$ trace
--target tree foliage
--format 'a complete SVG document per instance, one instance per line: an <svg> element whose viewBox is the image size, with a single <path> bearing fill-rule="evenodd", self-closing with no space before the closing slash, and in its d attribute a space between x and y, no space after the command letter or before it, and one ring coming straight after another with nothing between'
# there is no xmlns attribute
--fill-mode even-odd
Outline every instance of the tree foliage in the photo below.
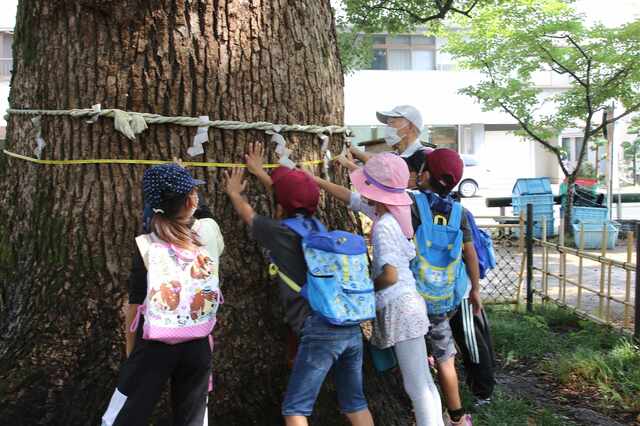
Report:
<svg viewBox="0 0 640 426"><path fill-rule="evenodd" d="M475 7L490 0L344 0L337 2L336 21L341 60L346 73L356 69L367 68L372 62L371 38L366 34L379 33L402 33L413 32L420 28L435 30L442 25L443 20L452 15L458 15L466 18L471 17Z"/></svg>
<svg viewBox="0 0 640 426"><path fill-rule="evenodd" d="M584 159L589 141L602 132L605 127L640 108L640 21L617 28L607 28L599 24L588 26L566 0L510 0L495 2L477 9L472 20L457 20L462 30L442 30L448 40L447 49L463 67L481 70L485 77L479 84L464 88L462 92L479 100L485 110L503 110L517 121L525 134L555 154L564 174L574 180ZM574 170L568 170L562 160L564 152L555 142L561 130L570 127L583 129L583 144ZM539 71L550 71L568 77L567 89L551 95L543 96L541 87L534 82ZM615 102L617 111L612 115L602 114Z"/></svg>
<svg viewBox="0 0 640 426"><path fill-rule="evenodd" d="M638 171L638 162L640 154L640 116L635 116L631 121L628 131L629 135L634 135L634 139L630 141L625 141L622 145L624 158L627 162L631 161L630 167L627 167L628 171L632 178L633 184L638 184L640 181L640 177Z"/></svg>

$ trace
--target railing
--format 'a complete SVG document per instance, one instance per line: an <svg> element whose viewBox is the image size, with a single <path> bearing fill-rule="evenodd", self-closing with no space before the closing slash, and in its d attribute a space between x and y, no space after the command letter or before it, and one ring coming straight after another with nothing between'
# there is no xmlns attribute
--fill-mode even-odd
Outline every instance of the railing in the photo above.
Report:
<svg viewBox="0 0 640 426"><path fill-rule="evenodd" d="M607 228L603 229L600 251L584 251L584 228L579 229L577 249L565 246L563 224L561 219L558 242L552 242L547 239L547 220L542 221L542 238L533 238L533 206L528 205L527 213L525 247L526 245L527 308L531 309L535 294L545 302L552 302L571 309L592 320L629 331L634 331L636 338L640 339L640 292L638 268L638 248L640 248L640 225L635 233L629 232L626 236L626 250L609 252ZM631 300L635 283L635 302ZM636 249L634 259L634 244Z"/></svg>

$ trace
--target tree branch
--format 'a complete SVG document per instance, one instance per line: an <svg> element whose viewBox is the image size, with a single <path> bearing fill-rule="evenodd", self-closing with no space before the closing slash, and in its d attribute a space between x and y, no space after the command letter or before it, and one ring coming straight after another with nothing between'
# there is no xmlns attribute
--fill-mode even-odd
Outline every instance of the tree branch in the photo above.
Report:
<svg viewBox="0 0 640 426"><path fill-rule="evenodd" d="M567 34L565 37L570 41L570 43L574 45L574 46L582 55L587 61L590 61L591 59L586 53L581 46L578 45L577 42L575 42L571 36Z"/></svg>
<svg viewBox="0 0 640 426"><path fill-rule="evenodd" d="M454 0L448 0L444 3L440 0L433 0L438 11L438 13L426 16L420 15L409 9L410 8L395 6L387 6L388 1L382 0L380 2L367 8L370 10L385 10L391 12L398 12L406 14L417 23L424 24L431 21L439 19L444 19L449 12L455 12L470 17L470 13L480 1L478 0L474 0L467 10L462 10L454 7Z"/></svg>
<svg viewBox="0 0 640 426"><path fill-rule="evenodd" d="M610 124L612 124L630 114L639 110L640 110L640 103L637 103L631 107L626 110L618 116L604 122L600 125L591 131L591 135L594 135L600 132L606 126Z"/></svg>
<svg viewBox="0 0 640 426"><path fill-rule="evenodd" d="M572 71L569 69L555 58L553 56L549 50L542 46L538 46L548 57L548 58L562 70L564 71L560 74L566 73L570 75L575 81L581 85L586 88L586 83ZM553 70L557 72L559 71Z"/></svg>
<svg viewBox="0 0 640 426"><path fill-rule="evenodd" d="M554 153L565 176L569 176L569 173L562 160L561 152L559 148L551 144L540 137L529 127L528 123L523 120L518 116L501 100L497 100L497 102L504 111L517 121L523 130L533 139L539 143L544 147ZM499 88L498 84L497 84L490 66L487 62L483 62L491 81L491 83L494 87Z"/></svg>
<svg viewBox="0 0 640 426"><path fill-rule="evenodd" d="M580 152L577 159L576 166L572 174L575 177L579 171L582 164L588 143L589 139L595 134L590 132L591 123L593 118L593 112L589 112L585 125L583 136L583 141Z"/></svg>
<svg viewBox="0 0 640 426"><path fill-rule="evenodd" d="M475 7L478 4L479 0L474 0L472 4L466 9L468 10L462 10L457 8L451 7L451 11L454 12L461 14L468 17L471 17L470 13Z"/></svg>

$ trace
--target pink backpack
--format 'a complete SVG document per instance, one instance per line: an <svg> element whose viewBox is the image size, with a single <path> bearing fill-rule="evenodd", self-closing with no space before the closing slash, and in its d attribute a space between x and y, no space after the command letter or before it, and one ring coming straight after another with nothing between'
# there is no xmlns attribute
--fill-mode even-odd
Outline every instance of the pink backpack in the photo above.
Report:
<svg viewBox="0 0 640 426"><path fill-rule="evenodd" d="M147 294L144 304L139 307L135 320L131 323L131 333L137 329L140 314L144 315L143 338L149 340L155 340L170 344L176 344L209 336L215 326L217 309L223 300L219 285L217 255L211 256L207 250L210 246L203 237L204 246L200 247L196 252L186 251L160 240L155 234L145 234L137 237L136 242L147 269ZM197 222L194 227L200 235L202 225Z"/></svg>

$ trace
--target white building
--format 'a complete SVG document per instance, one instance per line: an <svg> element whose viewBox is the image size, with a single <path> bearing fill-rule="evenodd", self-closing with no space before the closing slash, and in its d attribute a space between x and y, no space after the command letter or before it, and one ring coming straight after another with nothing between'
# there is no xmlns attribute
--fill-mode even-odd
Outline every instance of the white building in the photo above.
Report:
<svg viewBox="0 0 640 426"><path fill-rule="evenodd" d="M13 32L13 28L4 28L0 27L0 139L4 139L6 128L6 122L4 119L4 112L8 107L9 86L12 66L12 52Z"/></svg>
<svg viewBox="0 0 640 426"><path fill-rule="evenodd" d="M376 119L375 110L387 110L397 105L408 104L415 106L422 112L425 128L422 137L437 145L451 147L462 153L476 155L483 166L491 170L493 179L511 182L520 177L549 177L555 182L562 180L563 176L555 158L537 143L517 136L512 132L518 129L517 121L505 113L497 111L482 111L480 104L473 99L458 93L461 88L478 83L482 78L481 72L457 70L452 58L440 49L444 40L413 34L409 35L373 35L374 59L370 70L359 70L345 77L345 123L355 132L355 141L359 142L382 137L382 126ZM535 85L543 90L541 96L548 96L568 88L569 79L552 72L538 72L534 79ZM564 146L569 153L568 162L573 161L582 139L578 129L566 129L554 143ZM613 132L617 147L626 139L626 123L620 123ZM595 152L590 151L589 160L595 162Z"/></svg>

